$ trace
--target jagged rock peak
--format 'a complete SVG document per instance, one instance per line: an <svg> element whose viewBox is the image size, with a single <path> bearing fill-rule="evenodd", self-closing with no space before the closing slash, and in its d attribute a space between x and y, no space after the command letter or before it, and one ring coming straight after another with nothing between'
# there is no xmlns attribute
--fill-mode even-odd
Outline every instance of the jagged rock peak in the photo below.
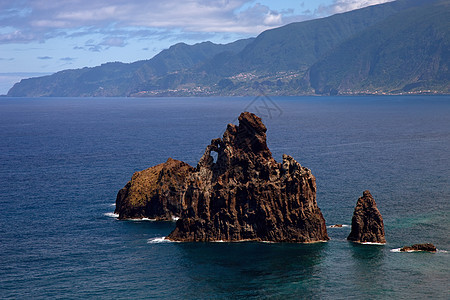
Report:
<svg viewBox="0 0 450 300"><path fill-rule="evenodd" d="M229 124L222 139L214 139L207 148L197 167L197 171L190 177L188 187L184 197L185 209L180 220L178 220L176 229L170 234L169 239L179 241L213 241L218 240L231 241L248 240L286 242L311 242L328 240L324 218L316 202L316 186L315 179L310 170L302 166L290 156L283 154L283 163L278 163L274 160L266 142L266 128L259 117L249 112L244 112L239 117L239 126ZM211 156L211 150L218 153L216 164Z"/></svg>
<svg viewBox="0 0 450 300"><path fill-rule="evenodd" d="M247 112L242 112L238 119L239 123L237 128L236 139L236 145L241 149L257 154L263 152L271 154L269 150L266 143L266 133L267 129L262 122L261 118L251 113Z"/></svg>
<svg viewBox="0 0 450 300"><path fill-rule="evenodd" d="M386 243L383 219L378 209L375 201L369 190L363 191L363 196L358 199L352 219L352 223L351 232L347 239L351 241L362 243Z"/></svg>

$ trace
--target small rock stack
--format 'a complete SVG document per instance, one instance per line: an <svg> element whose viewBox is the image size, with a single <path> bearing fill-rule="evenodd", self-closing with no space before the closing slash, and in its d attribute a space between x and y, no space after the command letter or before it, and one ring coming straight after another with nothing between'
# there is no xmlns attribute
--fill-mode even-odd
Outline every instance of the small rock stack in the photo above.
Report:
<svg viewBox="0 0 450 300"><path fill-rule="evenodd" d="M367 190L363 192L363 196L358 199L352 219L352 223L351 232L347 238L348 240L360 243L386 243L383 219L378 209L375 201L370 192Z"/></svg>

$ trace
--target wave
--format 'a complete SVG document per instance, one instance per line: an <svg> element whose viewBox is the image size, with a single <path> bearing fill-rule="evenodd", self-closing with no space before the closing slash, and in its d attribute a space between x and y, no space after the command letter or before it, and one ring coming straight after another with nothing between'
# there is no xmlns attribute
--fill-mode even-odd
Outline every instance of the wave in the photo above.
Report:
<svg viewBox="0 0 450 300"><path fill-rule="evenodd" d="M391 249L390 252L402 252L400 250L402 249L400 248L394 248L396 249Z"/></svg>
<svg viewBox="0 0 450 300"><path fill-rule="evenodd" d="M123 220L127 221L139 222L146 221L154 222L159 220L155 219L144 217L145 218L139 218L125 219ZM111 213L106 213L103 215L110 217L118 218L119 216L119 214ZM176 221L180 218L176 217L174 217L173 216L172 221Z"/></svg>
<svg viewBox="0 0 450 300"><path fill-rule="evenodd" d="M154 244L171 242L173 242L167 239L165 238L167 237L153 237L155 238L151 238L147 240L147 243L150 244Z"/></svg>
<svg viewBox="0 0 450 300"><path fill-rule="evenodd" d="M107 213L103 214L108 217L111 217L117 219L119 216L119 214L116 214L112 212Z"/></svg>
<svg viewBox="0 0 450 300"><path fill-rule="evenodd" d="M116 203L111 204L109 205L115 207L116 205Z"/></svg>
<svg viewBox="0 0 450 300"><path fill-rule="evenodd" d="M385 243L381 243L371 242L362 242L359 244L368 245L385 245Z"/></svg>
<svg viewBox="0 0 450 300"><path fill-rule="evenodd" d="M337 223L336 225L330 225L326 227L329 228L339 228L350 227L350 225L344 224L339 224L339 225L343 225L341 226L335 226L338 225L338 224Z"/></svg>
<svg viewBox="0 0 450 300"><path fill-rule="evenodd" d="M230 241L222 240L215 240L211 242L218 243L243 243L248 242L261 243L265 243L274 244L278 242L263 240L259 240L247 239L244 239L240 240L234 240Z"/></svg>
<svg viewBox="0 0 450 300"><path fill-rule="evenodd" d="M403 252L407 253L416 252L426 252L424 251L413 250L401 251L402 248L394 248L396 249L391 249L390 252L396 252L394 253ZM447 253L449 252L445 250L441 250L437 249L436 253Z"/></svg>
<svg viewBox="0 0 450 300"><path fill-rule="evenodd" d="M152 221L150 222L156 221L156 219L144 218L137 218L135 219L126 219L129 221L133 221L137 222L144 221Z"/></svg>

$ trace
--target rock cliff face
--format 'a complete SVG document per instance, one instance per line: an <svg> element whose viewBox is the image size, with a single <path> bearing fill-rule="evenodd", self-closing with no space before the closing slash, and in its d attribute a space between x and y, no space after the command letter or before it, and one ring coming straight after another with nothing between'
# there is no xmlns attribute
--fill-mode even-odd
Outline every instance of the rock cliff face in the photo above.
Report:
<svg viewBox="0 0 450 300"><path fill-rule="evenodd" d="M369 190L363 191L363 196L358 199L353 215L351 232L347 239L351 241L363 243L386 243L383 220L381 215Z"/></svg>
<svg viewBox="0 0 450 300"><path fill-rule="evenodd" d="M177 221L176 229L169 235L169 239L177 241L214 241L218 240L229 241L249 240L283 242L311 242L328 240L325 221L316 202L316 187L315 178L309 169L303 167L290 156L284 155L282 164L276 162L266 144L266 128L259 117L250 113L241 113L238 126L229 124L222 139L213 139L198 164L197 169L188 179L187 189L183 198L184 211L181 219ZM217 162L213 162L211 151L217 152Z"/></svg>
<svg viewBox="0 0 450 300"><path fill-rule="evenodd" d="M115 213L119 214L119 219L134 219L147 218L159 220L170 220L176 217L180 217L182 209L181 202L181 193L185 188L185 180L186 176L194 171L194 168L183 162L169 158L166 162L142 171L134 173L131 180L119 191L117 196Z"/></svg>
<svg viewBox="0 0 450 300"><path fill-rule="evenodd" d="M290 156L283 155L283 163L276 162L266 144L266 128L259 117L246 111L239 116L239 126L229 124L222 139L218 138L211 141L195 169L184 163L170 159L165 163L134 174L132 179L118 194L116 208L119 218L146 217L158 219L169 219L173 216L180 216L175 229L168 238L175 241L239 241L243 240L285 242L313 242L329 240L324 218L316 202L316 186L315 179L310 170L302 166ZM217 162L211 157L211 152L217 152Z"/></svg>

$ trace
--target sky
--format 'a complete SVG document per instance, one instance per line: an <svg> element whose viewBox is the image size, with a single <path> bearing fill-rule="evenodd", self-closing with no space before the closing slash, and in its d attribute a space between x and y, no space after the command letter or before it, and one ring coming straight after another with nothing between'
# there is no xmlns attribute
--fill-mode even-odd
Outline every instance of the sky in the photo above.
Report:
<svg viewBox="0 0 450 300"><path fill-rule="evenodd" d="M254 37L263 31L290 23L324 17L372 5L388 2L393 0L258 0L254 1L238 0L55 0L0 0L0 94L5 94L12 85L20 79L54 73L61 70L95 66L108 62L118 61L127 63L151 58L162 50L180 42L191 44L207 41L223 44L243 38Z"/></svg>

